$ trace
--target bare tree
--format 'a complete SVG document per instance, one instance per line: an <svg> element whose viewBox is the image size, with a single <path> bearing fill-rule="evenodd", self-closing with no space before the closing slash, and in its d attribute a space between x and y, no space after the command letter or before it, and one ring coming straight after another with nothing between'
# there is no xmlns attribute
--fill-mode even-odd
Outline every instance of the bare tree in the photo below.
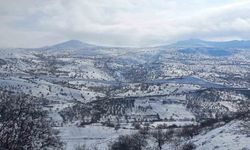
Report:
<svg viewBox="0 0 250 150"><path fill-rule="evenodd" d="M143 150L143 149L147 144L146 140L143 138L141 134L137 133L138 134L128 135L124 135L119 137L117 141L113 143L110 147L110 150Z"/></svg>
<svg viewBox="0 0 250 150"><path fill-rule="evenodd" d="M57 136L57 132L50 127L50 122L47 117L47 113L41 109L40 104L36 103L38 100L27 95L20 94L14 95L8 92L0 92L0 147L10 150L23 149L48 149L46 148L60 149L62 148L62 144Z"/></svg>
<svg viewBox="0 0 250 150"><path fill-rule="evenodd" d="M79 145L74 149L77 150L87 150L86 145Z"/></svg>
<svg viewBox="0 0 250 150"><path fill-rule="evenodd" d="M199 130L197 126L186 126L182 127L182 128L180 132L179 131L179 136L189 138L193 139L192 138L199 133L199 131L197 130Z"/></svg>
<svg viewBox="0 0 250 150"><path fill-rule="evenodd" d="M157 144L158 144L158 148L161 150L162 149L162 145L164 145L165 144L168 139L169 141L167 134L166 136L166 132L165 132L161 129L156 129L158 130L154 131L151 133L152 135L155 139Z"/></svg>

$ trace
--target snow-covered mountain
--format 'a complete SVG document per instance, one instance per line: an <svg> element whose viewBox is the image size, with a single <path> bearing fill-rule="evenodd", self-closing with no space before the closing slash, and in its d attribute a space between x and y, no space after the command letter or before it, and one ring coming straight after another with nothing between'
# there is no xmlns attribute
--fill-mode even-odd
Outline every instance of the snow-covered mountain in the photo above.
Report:
<svg viewBox="0 0 250 150"><path fill-rule="evenodd" d="M78 40L71 40L67 41L53 45L49 46L43 47L43 49L81 49L85 48L96 47L95 45L87 44L89 43L84 43Z"/></svg>
<svg viewBox="0 0 250 150"><path fill-rule="evenodd" d="M168 45L171 47L184 47L188 48L199 47L208 47L225 48L230 48L228 49L237 48L241 48L243 49L250 48L250 41L238 40L229 41L221 42L206 41L198 39L190 39L188 40L181 41Z"/></svg>

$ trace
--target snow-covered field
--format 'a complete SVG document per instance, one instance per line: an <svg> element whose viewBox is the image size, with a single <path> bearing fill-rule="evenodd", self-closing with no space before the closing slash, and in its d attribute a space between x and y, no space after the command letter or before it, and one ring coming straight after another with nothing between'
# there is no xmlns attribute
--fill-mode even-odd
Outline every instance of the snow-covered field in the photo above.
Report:
<svg viewBox="0 0 250 150"><path fill-rule="evenodd" d="M95 148L104 150L108 150L108 146L120 135L133 134L135 131L128 129L122 129L116 130L113 128L105 127L100 124L94 124L92 125L88 125L83 128L73 126L69 127L62 127L58 128L60 132L61 131L60 135L62 139L66 144L67 142L66 149L69 150L74 150L77 146L86 145L86 147L91 148Z"/></svg>

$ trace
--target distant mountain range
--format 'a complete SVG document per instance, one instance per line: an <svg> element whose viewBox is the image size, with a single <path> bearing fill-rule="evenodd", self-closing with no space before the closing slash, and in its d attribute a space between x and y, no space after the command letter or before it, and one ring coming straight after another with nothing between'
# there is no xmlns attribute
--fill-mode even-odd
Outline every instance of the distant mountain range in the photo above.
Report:
<svg viewBox="0 0 250 150"><path fill-rule="evenodd" d="M188 40L180 41L172 44L160 46L158 47L166 47L185 48L196 48L200 47L215 48L235 48L250 49L250 41L243 41L237 40L222 42L218 42L206 41L198 39L190 39ZM70 40L68 41L53 45L44 47L41 48L44 49L77 49L94 48L101 47L103 46L91 45L93 44L84 43L78 40Z"/></svg>
<svg viewBox="0 0 250 150"><path fill-rule="evenodd" d="M79 49L88 48L97 47L99 46L88 44L89 43L84 43L78 40L71 40L67 41L53 45L44 47L41 48L44 49Z"/></svg>
<svg viewBox="0 0 250 150"><path fill-rule="evenodd" d="M190 39L188 40L180 41L176 43L168 45L168 46L173 47L185 47L183 48L188 47L190 48L195 47L208 47L225 48L250 48L250 41L243 41L237 40L222 42L217 42L205 41L198 39Z"/></svg>

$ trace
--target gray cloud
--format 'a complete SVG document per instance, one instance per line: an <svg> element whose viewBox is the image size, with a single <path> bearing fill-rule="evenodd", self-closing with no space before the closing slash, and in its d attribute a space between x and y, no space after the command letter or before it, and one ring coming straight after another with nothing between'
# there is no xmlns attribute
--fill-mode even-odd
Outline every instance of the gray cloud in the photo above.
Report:
<svg viewBox="0 0 250 150"><path fill-rule="evenodd" d="M5 47L34 47L52 44L63 40L76 39L95 44L119 46L145 46L161 44L189 38L199 38L213 40L250 39L250 6L250 2L246 0L222 0L218 2L218 0L192 0L188 1L180 0L113 0L106 1L100 0L74 0L70 1L66 0L21 0L14 0L10 1L0 1L0 46Z"/></svg>

